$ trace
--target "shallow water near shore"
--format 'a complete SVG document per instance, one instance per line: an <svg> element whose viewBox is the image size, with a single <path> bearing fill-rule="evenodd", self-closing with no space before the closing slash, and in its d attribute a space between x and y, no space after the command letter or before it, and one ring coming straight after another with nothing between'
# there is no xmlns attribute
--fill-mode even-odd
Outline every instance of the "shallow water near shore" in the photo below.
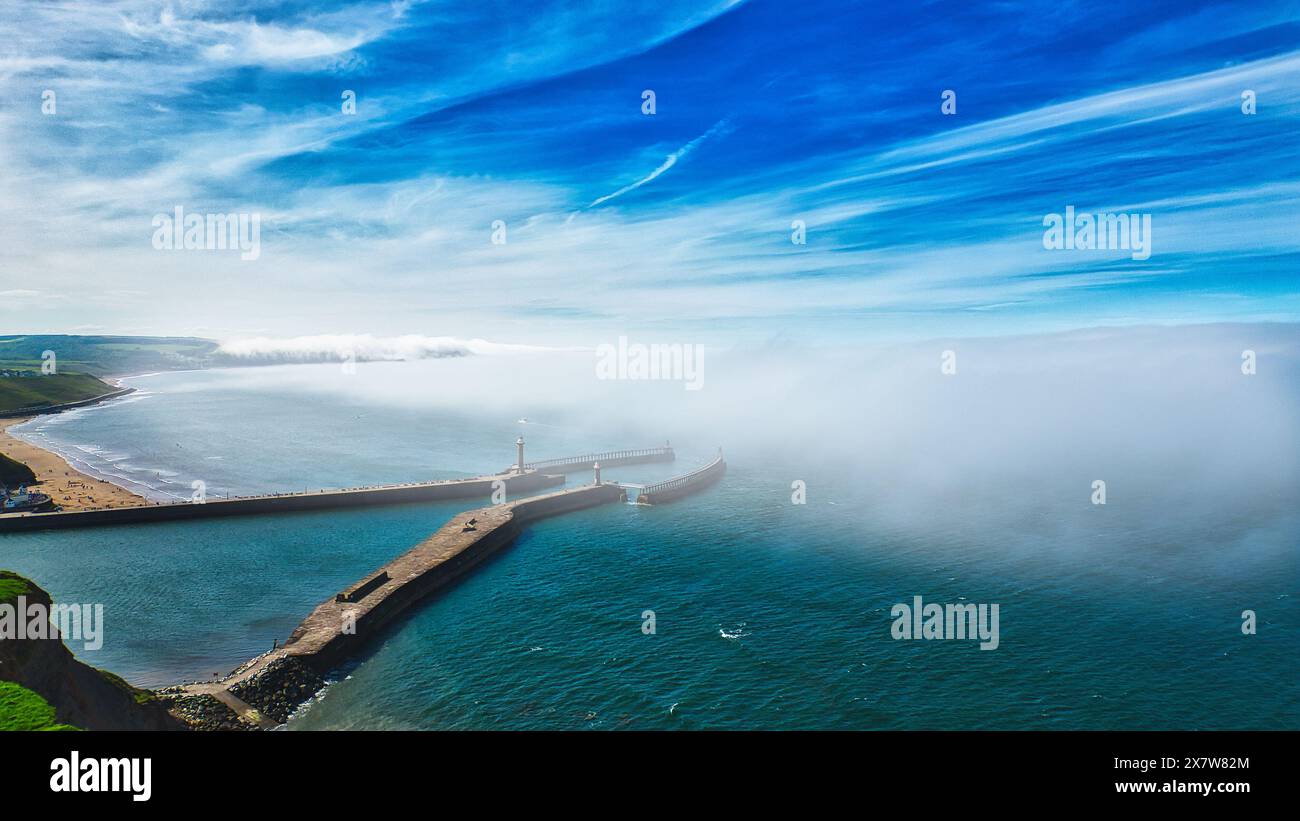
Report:
<svg viewBox="0 0 1300 821"><path fill-rule="evenodd" d="M1167 466L1126 473L1127 493L1111 497L1103 520L1063 475L1037 475L938 498L912 499L909 515L898 515L898 483L788 456L741 436L725 442L729 471L723 483L680 502L653 508L612 505L535 523L515 544L393 626L288 725L289 729L1046 728L1299 728L1300 578L1295 552L1300 494L1292 483L1276 483L1230 512L1193 506L1169 514ZM499 470L512 461L514 436L526 435L530 459L657 444L671 435L678 461L609 470L605 478L647 483L702 464L722 442L667 420L661 432L636 415L569 413L561 406L475 409L456 402L386 402L353 393L308 388L325 370L300 367L163 374L131 381L141 392L126 401L37 421L26 433L62 452L77 452L91 473L135 477L152 497L189 496L192 481L204 480L209 494L245 494L469 476ZM286 637L315 604L413 546L473 500L448 503L0 536L0 565L30 576L61 601L105 604L105 646L94 653L71 645L82 659L150 687L222 674ZM983 652L974 641L894 640L890 608L918 595L933 603L999 603L1000 647ZM460 373L467 363L422 362L427 374ZM1259 634L1242 636L1241 612L1259 612ZM790 503L796 477L809 488L807 504ZM651 610L655 632L642 631Z"/></svg>

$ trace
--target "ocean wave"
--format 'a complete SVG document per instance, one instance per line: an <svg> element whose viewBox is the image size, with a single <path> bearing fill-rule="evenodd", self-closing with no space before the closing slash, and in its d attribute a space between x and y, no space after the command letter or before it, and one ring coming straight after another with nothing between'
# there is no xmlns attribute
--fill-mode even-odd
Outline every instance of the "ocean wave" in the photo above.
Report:
<svg viewBox="0 0 1300 821"><path fill-rule="evenodd" d="M179 496L149 482L128 474L122 469L139 472L120 461L126 458L95 444L63 444L38 431L18 431L17 426L9 430L10 434L27 443L58 456L74 470L95 479L112 484L153 501L170 501L185 497ZM117 462L107 459L105 455L119 457Z"/></svg>
<svg viewBox="0 0 1300 821"><path fill-rule="evenodd" d="M729 629L720 627L719 634L723 639L730 640L738 640L752 634L752 631L744 629L746 625L744 621Z"/></svg>

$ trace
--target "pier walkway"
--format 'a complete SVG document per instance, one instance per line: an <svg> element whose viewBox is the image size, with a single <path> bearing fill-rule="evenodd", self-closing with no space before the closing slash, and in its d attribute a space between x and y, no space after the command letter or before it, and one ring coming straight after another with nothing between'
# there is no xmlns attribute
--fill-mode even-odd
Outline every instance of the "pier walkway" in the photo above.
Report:
<svg viewBox="0 0 1300 821"><path fill-rule="evenodd" d="M615 483L604 483L565 490L460 513L415 547L365 577L356 584L320 603L297 627L283 646L249 661L223 680L183 685L184 695L212 695L228 705L239 703L238 715L253 709L252 720L265 719L265 711L236 698L229 690L262 675L284 675L272 665L279 660L297 660L322 677L420 600L457 579L513 541L528 523L552 516L622 500L625 492ZM281 685L251 687L255 691L281 691ZM313 692L300 694L303 701Z"/></svg>
<svg viewBox="0 0 1300 821"><path fill-rule="evenodd" d="M528 523L569 512L627 500L627 485L601 481L597 470L594 484L548 493L459 513L419 544L318 604L280 647L248 661L222 680L191 683L177 688L182 696L211 696L232 708L238 716L265 729L269 721L284 722L295 708L313 697L326 684L323 678L425 598L457 580L514 541ZM675 499L717 483L727 471L721 450L711 463L681 476L645 487L638 502L650 505ZM595 455L603 465L607 455Z"/></svg>
<svg viewBox="0 0 1300 821"><path fill-rule="evenodd" d="M221 517L401 504L470 498L489 499L498 488L503 489L508 498L565 484L564 474L591 468L598 459L602 467L669 461L675 458L671 446L656 448L616 451L527 463L522 473L513 467L498 474L469 478L349 489L297 492L225 499L209 498L202 502L157 503L95 510L0 514L0 534L24 531L163 522Z"/></svg>
<svg viewBox="0 0 1300 821"><path fill-rule="evenodd" d="M709 464L688 473L643 487L638 494L636 500L637 504L652 505L673 500L702 489L719 481L726 472L726 464L720 450L718 454Z"/></svg>
<svg viewBox="0 0 1300 821"><path fill-rule="evenodd" d="M604 468L616 467L626 465L659 462L670 462L675 460L675 453L670 444L662 447L644 449L613 451L525 463L525 469L561 473L592 470L597 462Z"/></svg>
<svg viewBox="0 0 1300 821"><path fill-rule="evenodd" d="M19 531L162 522L221 517L439 501L462 498L490 498L499 480L508 496L564 484L563 475L549 475L533 471L521 474L505 474L465 479L341 490L324 490L188 502L165 503L94 510L0 515L0 534Z"/></svg>

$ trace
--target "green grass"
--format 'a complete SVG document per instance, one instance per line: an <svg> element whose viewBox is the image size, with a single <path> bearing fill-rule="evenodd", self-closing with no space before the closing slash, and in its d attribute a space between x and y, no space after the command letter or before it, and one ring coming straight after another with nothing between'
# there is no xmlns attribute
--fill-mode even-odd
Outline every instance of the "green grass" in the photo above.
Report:
<svg viewBox="0 0 1300 821"><path fill-rule="evenodd" d="M93 668L107 681L133 698L136 704L143 705L155 700L156 696L152 691L135 687L119 676L101 668Z"/></svg>
<svg viewBox="0 0 1300 821"><path fill-rule="evenodd" d="M7 681L0 681L0 731L62 731L79 729L69 725L57 723L55 719L55 709L38 694L15 683Z"/></svg>
<svg viewBox="0 0 1300 821"><path fill-rule="evenodd" d="M22 377L0 377L0 413L26 408L39 408L90 399L111 392L113 387L88 374L64 372L47 375L37 375Z"/></svg>
<svg viewBox="0 0 1300 821"><path fill-rule="evenodd" d="M204 339L177 337L139 337L52 335L26 335L22 336L0 336L0 368L39 369L45 351L54 351L59 372L81 373L99 376L128 374L204 367L210 365L217 343Z"/></svg>
<svg viewBox="0 0 1300 821"><path fill-rule="evenodd" d="M0 570L0 603L11 602L21 595L28 593L31 589L30 582L25 578L12 571Z"/></svg>

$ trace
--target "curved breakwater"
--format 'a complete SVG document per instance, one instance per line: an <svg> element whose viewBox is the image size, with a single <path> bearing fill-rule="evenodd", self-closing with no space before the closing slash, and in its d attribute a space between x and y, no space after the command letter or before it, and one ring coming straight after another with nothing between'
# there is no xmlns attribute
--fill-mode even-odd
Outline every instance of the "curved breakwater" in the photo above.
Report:
<svg viewBox="0 0 1300 821"><path fill-rule="evenodd" d="M641 490L636 499L637 504L650 505L672 501L709 486L720 480L726 471L726 464L720 450L718 454L709 464L688 473L646 486Z"/></svg>

